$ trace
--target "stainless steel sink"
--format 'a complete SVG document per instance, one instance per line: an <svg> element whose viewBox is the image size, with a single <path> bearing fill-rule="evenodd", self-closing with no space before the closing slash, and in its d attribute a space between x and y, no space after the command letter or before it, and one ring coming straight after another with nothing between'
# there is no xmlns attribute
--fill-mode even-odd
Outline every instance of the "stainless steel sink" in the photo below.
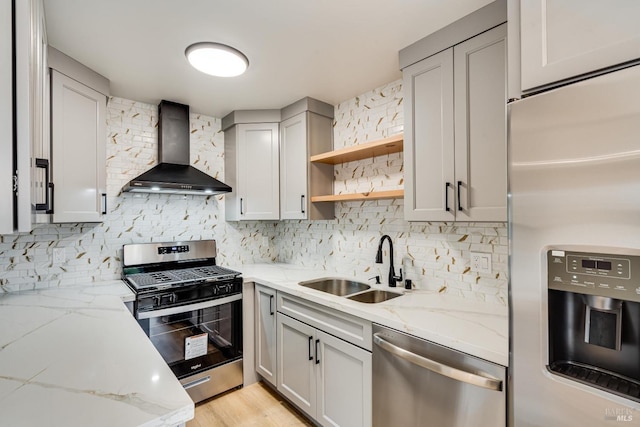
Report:
<svg viewBox="0 0 640 427"><path fill-rule="evenodd" d="M377 290L371 290L355 295L349 296L348 299L364 303L378 303L392 299L400 296L403 294L391 292L384 291L375 289Z"/></svg>
<svg viewBox="0 0 640 427"><path fill-rule="evenodd" d="M299 282L299 285L324 292L339 296L351 295L352 294L370 289L370 286L364 283L344 279L334 278L324 278L320 279L316 279L302 282Z"/></svg>

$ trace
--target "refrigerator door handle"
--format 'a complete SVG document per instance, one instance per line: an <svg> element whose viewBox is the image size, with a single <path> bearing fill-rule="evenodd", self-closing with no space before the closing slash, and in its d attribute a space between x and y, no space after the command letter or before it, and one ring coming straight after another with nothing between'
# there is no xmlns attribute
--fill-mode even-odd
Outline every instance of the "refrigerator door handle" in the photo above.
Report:
<svg viewBox="0 0 640 427"><path fill-rule="evenodd" d="M495 391L502 391L502 381L498 379L486 377L458 369L424 357L397 346L381 338L380 333L373 334L373 342L382 349L390 353L411 363L452 379L480 387Z"/></svg>

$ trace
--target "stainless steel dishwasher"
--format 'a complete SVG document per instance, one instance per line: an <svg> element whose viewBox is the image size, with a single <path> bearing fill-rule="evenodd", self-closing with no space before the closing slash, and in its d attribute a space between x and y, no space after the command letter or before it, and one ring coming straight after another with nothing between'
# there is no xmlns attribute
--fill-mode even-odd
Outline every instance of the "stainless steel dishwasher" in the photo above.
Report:
<svg viewBox="0 0 640 427"><path fill-rule="evenodd" d="M502 366L381 326L373 324L373 427L399 426L476 427L506 427L506 368Z"/></svg>

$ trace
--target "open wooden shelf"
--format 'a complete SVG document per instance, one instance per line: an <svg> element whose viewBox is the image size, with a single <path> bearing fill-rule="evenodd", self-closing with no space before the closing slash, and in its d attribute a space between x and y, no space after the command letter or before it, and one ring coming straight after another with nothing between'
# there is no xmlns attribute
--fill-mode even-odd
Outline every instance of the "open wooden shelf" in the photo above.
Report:
<svg viewBox="0 0 640 427"><path fill-rule="evenodd" d="M395 190L375 192L330 195L320 196L311 196L311 202L325 202L348 201L378 200L383 199L387 199L404 198L404 190L400 189L401 190Z"/></svg>
<svg viewBox="0 0 640 427"><path fill-rule="evenodd" d="M311 162L323 163L332 165L354 161L377 156L395 153L403 151L403 134L399 134L379 140L361 144L354 146L315 155L310 157Z"/></svg>

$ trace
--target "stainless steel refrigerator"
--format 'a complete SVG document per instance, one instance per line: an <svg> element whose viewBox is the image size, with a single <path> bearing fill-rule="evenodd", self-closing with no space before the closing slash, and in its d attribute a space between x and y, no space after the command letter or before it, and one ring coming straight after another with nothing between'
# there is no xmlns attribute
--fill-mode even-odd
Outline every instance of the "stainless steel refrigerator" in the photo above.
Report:
<svg viewBox="0 0 640 427"><path fill-rule="evenodd" d="M640 66L634 66L528 97L509 105L510 310L511 318L509 414L510 425L518 427L535 426L572 427L640 425Z"/></svg>

